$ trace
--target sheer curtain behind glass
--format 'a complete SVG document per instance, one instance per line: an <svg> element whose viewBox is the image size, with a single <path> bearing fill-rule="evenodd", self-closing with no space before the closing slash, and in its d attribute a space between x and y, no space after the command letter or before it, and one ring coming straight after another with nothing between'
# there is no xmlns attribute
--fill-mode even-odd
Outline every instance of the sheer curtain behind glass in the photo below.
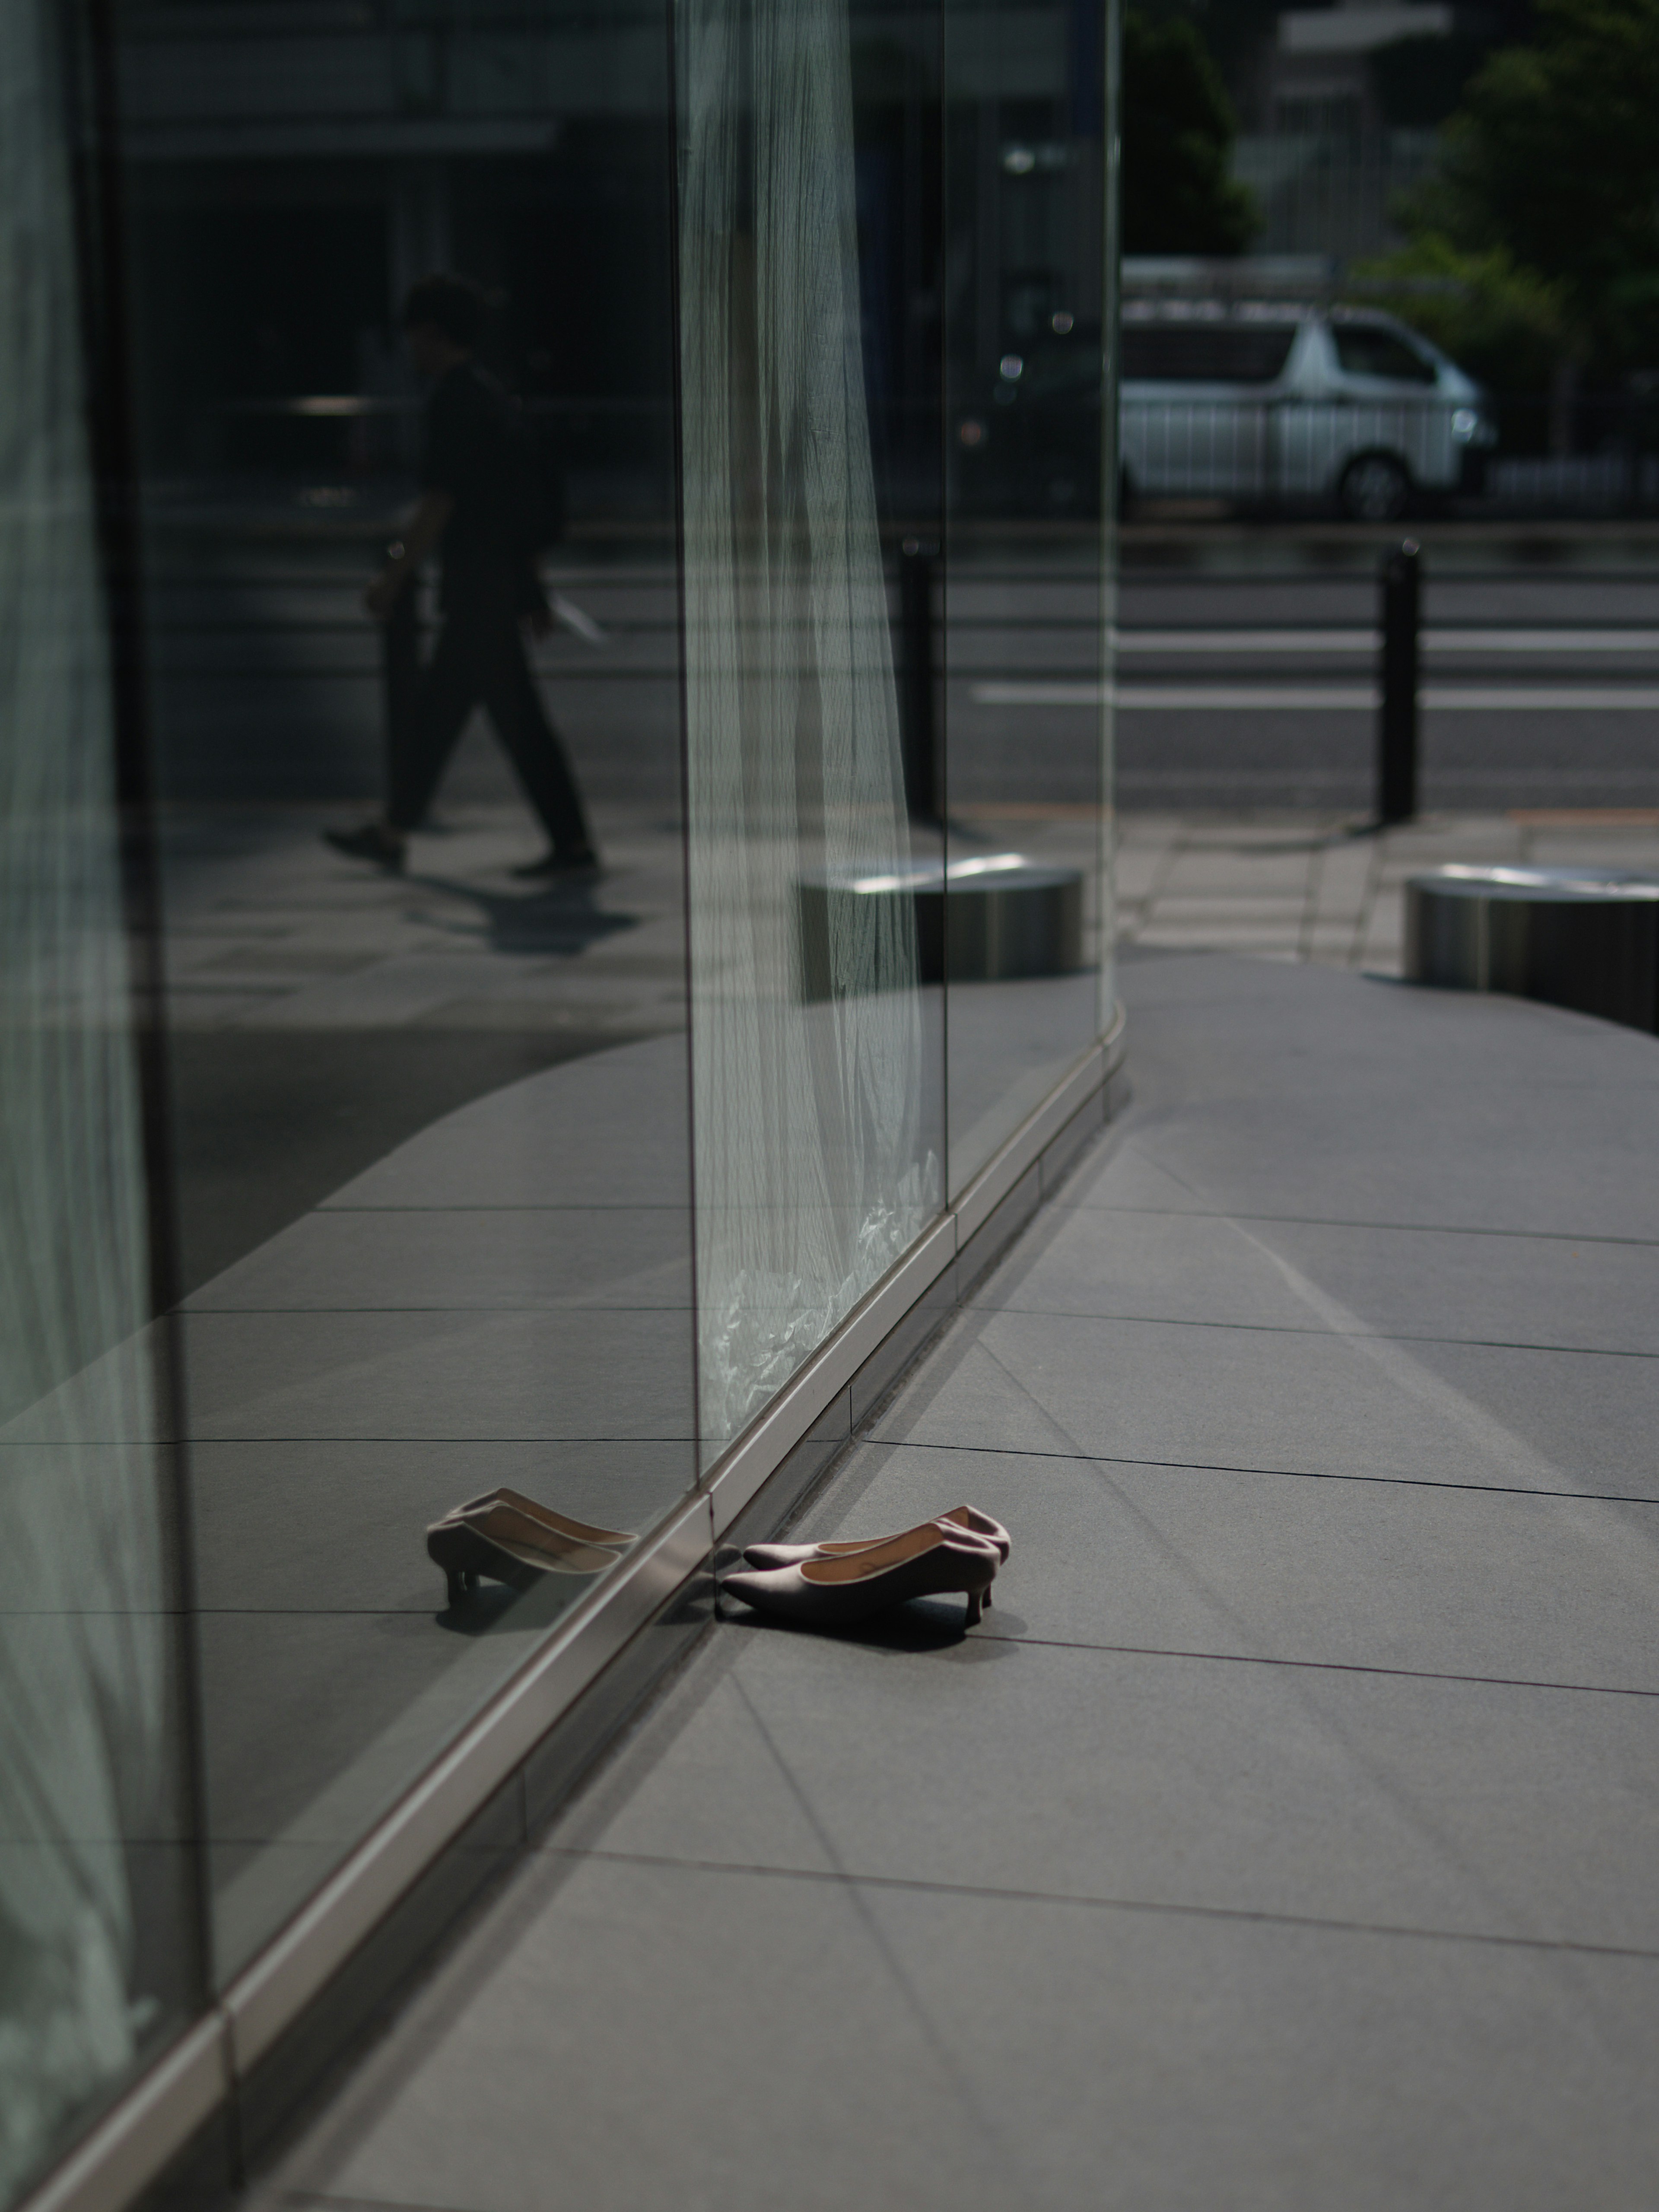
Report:
<svg viewBox="0 0 1659 2212"><path fill-rule="evenodd" d="M110 772L110 714L82 422L71 220L55 57L63 27L45 0L0 0L0 2202L52 2150L79 2108L125 2072L158 2011L135 1960L142 1939L164 1949L177 1916L139 1888L140 1838L154 1857L166 1829L164 1706L167 1652L151 1396L142 1339L147 1270L137 1097L127 1011Z"/></svg>
<svg viewBox="0 0 1659 2212"><path fill-rule="evenodd" d="M682 0L681 313L693 1024L703 1435L713 1450L736 1434L916 1235L939 1201L940 1165L920 1132L921 1029L914 913L907 897L856 894L828 902L825 988L805 997L799 887L808 874L845 886L902 875L909 862L890 631L875 519L861 356L848 11L844 0Z"/></svg>

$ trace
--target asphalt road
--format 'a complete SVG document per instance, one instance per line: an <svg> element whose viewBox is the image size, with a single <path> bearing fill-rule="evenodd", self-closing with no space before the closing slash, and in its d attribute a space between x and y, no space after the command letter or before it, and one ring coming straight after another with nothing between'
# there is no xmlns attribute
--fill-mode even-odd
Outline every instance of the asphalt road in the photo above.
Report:
<svg viewBox="0 0 1659 2212"><path fill-rule="evenodd" d="M1135 582L1124 591L1118 788L1125 805L1366 804L1370 797L1376 722L1377 588L1364 576L1170 585ZM1423 599L1421 762L1424 801L1432 810L1638 806L1659 803L1659 569L1592 574L1488 572L1436 576L1430 559Z"/></svg>
<svg viewBox="0 0 1659 2212"><path fill-rule="evenodd" d="M1310 572L1282 576L1209 573L1125 579L1120 591L1115 684L1117 793L1124 808L1366 807L1370 797L1376 714L1378 591L1372 575ZM1495 568L1425 578L1421 757L1424 803L1434 810L1631 806L1659 805L1659 561L1651 570L1529 573ZM956 660L951 726L964 776L994 780L1000 763L1018 759L1036 795L1065 798L1078 721L1093 714L1100 673L1093 636L1023 583L1007 590L999 623L988 605Z"/></svg>
<svg viewBox="0 0 1659 2212"><path fill-rule="evenodd" d="M1287 539L1166 569L1130 569L1119 591L1116 689L1117 796L1126 808L1366 807L1374 745L1377 595L1371 560ZM1438 810L1659 805L1659 550L1633 543L1592 567L1572 546L1510 558L1498 543L1459 549L1456 568L1425 555L1422 774L1425 804ZM333 544L235 548L178 544L157 567L152 650L165 790L179 799L366 799L378 787L381 749L378 636L357 605L368 550ZM1099 795L1095 735L1104 678L1101 596L1080 562L1060 550L976 545L952 565L939 606L951 804L1090 805ZM673 572L664 560L572 560L556 571L570 619L540 652L547 693L592 796L678 804L678 613ZM448 789L453 796L494 799L511 790L504 764L475 727Z"/></svg>

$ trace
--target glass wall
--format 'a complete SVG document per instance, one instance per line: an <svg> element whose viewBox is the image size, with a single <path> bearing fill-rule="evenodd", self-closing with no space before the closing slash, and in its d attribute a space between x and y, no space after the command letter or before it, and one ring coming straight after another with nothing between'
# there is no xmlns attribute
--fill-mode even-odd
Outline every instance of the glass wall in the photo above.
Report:
<svg viewBox="0 0 1659 2212"><path fill-rule="evenodd" d="M668 40L653 7L398 5L310 12L288 32L267 11L125 4L120 127L139 431L185 1337L184 1391L197 1517L206 1781L216 1972L245 1964L545 1635L696 1479L674 518ZM434 492L454 515L424 562L387 554ZM453 299L405 312L412 285L437 271L465 280ZM498 1491L435 1547L430 1526Z"/></svg>
<svg viewBox="0 0 1659 2212"><path fill-rule="evenodd" d="M706 1452L715 1456L939 1212L943 1194L939 1003L922 995L915 881L927 858L911 844L866 377L851 26L846 0L688 0L678 13L682 76L680 259L690 899L702 1407ZM904 87L920 67L902 9L891 14L892 52L863 55L869 77L890 70L897 100L866 100L866 263L881 270L892 184L876 168L907 123ZM877 346L890 499L914 428L904 410L902 347Z"/></svg>
<svg viewBox="0 0 1659 2212"><path fill-rule="evenodd" d="M0 2106L18 2118L0 2197L13 2197L143 2058L259 1954L518 1669L613 1577L1096 1038L1110 993L1103 915L1104 48L1087 9L965 0L396 0L286 11L211 0L125 0L71 69L44 0L2 0L0 290L8 307L0 401L4 1026L0 1280L6 1337L5 1828L0 1856ZM136 623L112 628L94 528L96 487L140 558ZM1023 696L1034 673L1088 694L1058 719Z"/></svg>
<svg viewBox="0 0 1659 2212"><path fill-rule="evenodd" d="M1109 565L1102 556L1109 453L1103 451L1106 310L1104 10L948 0L945 12L945 240L943 256L945 493L948 558L943 601L948 709L949 939L952 953L949 1067L951 1188L957 1193L1093 1042L1102 1025L1103 968L1110 934L1099 890L1109 781L1106 740ZM988 910L987 884L1001 882L1042 916L1034 929Z"/></svg>
<svg viewBox="0 0 1659 2212"><path fill-rule="evenodd" d="M0 8L0 1491L6 1511L0 1574L0 2199L15 2196L199 2003L187 1710L181 1694L174 1504L157 1345L148 1328L155 1257L142 1133L142 1062L126 935L112 675L100 560L71 187L76 88L58 24L43 9Z"/></svg>

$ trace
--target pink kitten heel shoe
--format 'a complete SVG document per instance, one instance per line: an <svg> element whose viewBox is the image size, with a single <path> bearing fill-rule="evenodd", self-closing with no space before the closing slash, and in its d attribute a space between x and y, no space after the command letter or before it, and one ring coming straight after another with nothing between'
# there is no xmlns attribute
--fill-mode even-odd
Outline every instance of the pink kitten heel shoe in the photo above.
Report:
<svg viewBox="0 0 1659 2212"><path fill-rule="evenodd" d="M862 1540L836 1540L814 1545L762 1543L745 1547L743 1556L750 1565L764 1571L793 1565L814 1557L845 1557L894 1540L893 1537L878 1537ZM963 1504L935 1517L933 1525L951 1530L964 1530L993 1544L1000 1562L1006 1563L1011 1552L1011 1537L1003 1524L971 1505Z"/></svg>
<svg viewBox="0 0 1659 2212"><path fill-rule="evenodd" d="M759 1611L791 1621L825 1627L853 1626L913 1599L962 1591L967 1601L964 1626L977 1625L1000 1561L992 1543L963 1529L931 1522L872 1547L841 1556L814 1556L769 1571L738 1571L726 1576L720 1585L722 1595L735 1595Z"/></svg>

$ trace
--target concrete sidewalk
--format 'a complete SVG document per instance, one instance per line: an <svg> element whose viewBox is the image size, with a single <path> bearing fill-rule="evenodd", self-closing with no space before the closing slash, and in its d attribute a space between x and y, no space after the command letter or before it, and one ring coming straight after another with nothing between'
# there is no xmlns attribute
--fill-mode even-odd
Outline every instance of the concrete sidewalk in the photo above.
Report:
<svg viewBox="0 0 1659 2212"><path fill-rule="evenodd" d="M1354 835L1355 817L1332 812L1125 812L1118 816L1115 872L1121 941L1163 950L1226 951L1400 975L1404 951L1404 885L1410 876L1444 865L1572 865L1659 871L1659 810L1632 808L1523 811L1507 814L1432 812L1378 835Z"/></svg>
<svg viewBox="0 0 1659 2212"><path fill-rule="evenodd" d="M984 1626L963 1638L955 1601L848 1638L769 1628L737 1607L267 2185L269 2202L495 2211L1121 2206L1127 2212L1647 2207L1659 2162L1659 1180L1652 1175L1659 1043L1532 1005L1436 994L1312 966L1148 954L1125 965L1135 1100L856 1447L805 1524L811 1534L886 1530L968 1498L1008 1521L1016 1547Z"/></svg>

